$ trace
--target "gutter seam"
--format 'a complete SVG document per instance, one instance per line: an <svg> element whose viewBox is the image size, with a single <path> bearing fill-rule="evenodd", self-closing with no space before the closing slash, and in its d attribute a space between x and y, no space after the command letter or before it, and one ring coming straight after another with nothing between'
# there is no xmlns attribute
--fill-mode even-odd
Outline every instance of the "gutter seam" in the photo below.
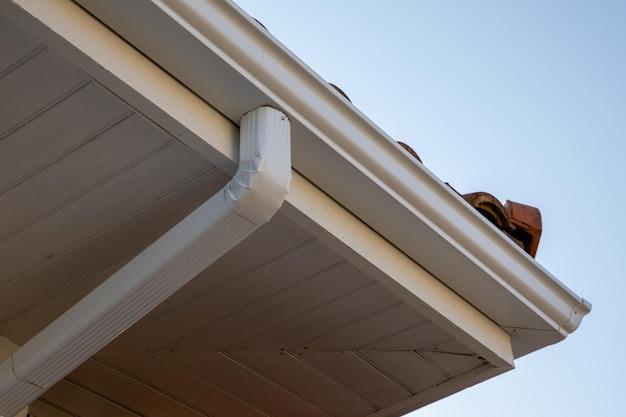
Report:
<svg viewBox="0 0 626 417"><path fill-rule="evenodd" d="M12 352L7 360L9 360L11 365L11 370L15 378L19 381L33 386L39 389L43 389L45 388L33 382L23 379L19 376L17 374L15 368L15 364Z"/></svg>

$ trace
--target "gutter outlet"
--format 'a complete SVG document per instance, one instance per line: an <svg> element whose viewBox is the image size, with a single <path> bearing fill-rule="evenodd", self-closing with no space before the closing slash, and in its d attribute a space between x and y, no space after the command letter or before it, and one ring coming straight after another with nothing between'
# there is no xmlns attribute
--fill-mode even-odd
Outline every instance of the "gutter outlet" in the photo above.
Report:
<svg viewBox="0 0 626 417"><path fill-rule="evenodd" d="M158 305L270 219L281 206L288 192L291 180L290 123L284 114L272 107L261 107L243 115L240 125L240 162L238 170L227 185L82 299L8 357L0 365L0 416L12 417L101 349Z"/></svg>

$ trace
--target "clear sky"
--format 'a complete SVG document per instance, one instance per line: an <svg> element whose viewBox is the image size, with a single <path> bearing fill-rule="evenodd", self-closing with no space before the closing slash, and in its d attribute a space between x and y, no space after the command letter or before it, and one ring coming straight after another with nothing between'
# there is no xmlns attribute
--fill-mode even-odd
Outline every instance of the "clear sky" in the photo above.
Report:
<svg viewBox="0 0 626 417"><path fill-rule="evenodd" d="M262 22L277 38L324 78L342 87L354 104L393 137L406 141L419 153L427 168L461 192L486 191L503 200L509 199L541 207L544 229L537 260L575 292L593 302L593 310L576 333L563 342L518 360L515 370L415 412L414 416L626 417L626 342L625 331L626 279L624 275L626 252L626 32L626 1L581 0L576 1L526 0L458 1L236 0L242 8Z"/></svg>

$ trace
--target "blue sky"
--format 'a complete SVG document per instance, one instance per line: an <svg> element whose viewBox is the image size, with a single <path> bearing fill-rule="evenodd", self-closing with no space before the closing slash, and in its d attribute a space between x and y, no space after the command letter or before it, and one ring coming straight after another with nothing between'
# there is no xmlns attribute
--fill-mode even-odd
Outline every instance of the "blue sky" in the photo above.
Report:
<svg viewBox="0 0 626 417"><path fill-rule="evenodd" d="M264 24L282 42L324 78L340 86L366 115L393 137L407 142L418 152L429 169L461 192L488 191L502 200L510 199L541 207L545 229L536 259L569 287L595 305L577 332L564 342L520 359L513 371L414 412L414 416L601 417L626 416L625 312L626 198L626 2L622 1L429 1L372 1L236 0L241 7Z"/></svg>

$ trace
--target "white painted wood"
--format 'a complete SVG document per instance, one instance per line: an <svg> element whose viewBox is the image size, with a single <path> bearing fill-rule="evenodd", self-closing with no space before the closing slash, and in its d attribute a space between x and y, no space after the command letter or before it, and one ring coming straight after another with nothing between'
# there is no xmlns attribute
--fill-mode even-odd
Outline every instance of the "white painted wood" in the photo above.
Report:
<svg viewBox="0 0 626 417"><path fill-rule="evenodd" d="M466 346L461 343L457 340L453 339L448 340L443 342L433 344L429 346L419 349L424 352L432 351L435 352L446 352L459 354L470 355L475 355L475 352L474 352Z"/></svg>
<svg viewBox="0 0 626 417"><path fill-rule="evenodd" d="M171 138L149 126L139 116L131 116L108 129L68 155L47 168L0 195L0 242L43 219L90 192L95 191L106 183L115 179L158 152L172 142ZM43 143L45 138L39 137Z"/></svg>
<svg viewBox="0 0 626 417"><path fill-rule="evenodd" d="M70 62L77 66L130 105L134 107L203 156L228 173L233 174L237 167L239 150L238 141L239 133L234 124L200 98L178 82L133 47L129 45L72 1L62 0L54 3L38 2L31 5L40 11L27 11L14 3L0 2L0 11L33 35L39 38ZM141 91L134 87L142 85Z"/></svg>
<svg viewBox="0 0 626 417"><path fill-rule="evenodd" d="M352 351L329 351L325 352L311 351L300 352L301 358L315 367L371 401L381 409L397 403L409 397L411 393L369 364Z"/></svg>
<svg viewBox="0 0 626 417"><path fill-rule="evenodd" d="M244 278L249 274L254 274L256 270L264 268L268 265L311 241L311 236L296 225L279 214L277 214L271 222L262 227L226 254L207 269L161 304L141 321L150 321L176 309L180 308L198 298L202 297L210 292L227 283L235 280L255 278ZM285 272L293 270L287 264L283 264L282 268L288 268ZM317 251L324 251L320 245L315 245ZM299 255L301 262L305 262L304 255ZM338 261L338 257L332 257Z"/></svg>
<svg viewBox="0 0 626 417"><path fill-rule="evenodd" d="M366 417L395 417L403 415L461 390L465 388L470 387L486 379L492 378L506 371L490 365L486 365L459 377L447 380L435 386L392 405Z"/></svg>
<svg viewBox="0 0 626 417"><path fill-rule="evenodd" d="M33 305L24 307L21 311L14 307L17 311L14 316L8 319L0 325L0 332L18 343L23 344L44 328L60 315L86 295L105 279L122 266L125 262L117 264L114 268L104 270L84 281L79 281L78 285L67 288L63 288ZM24 292L8 294L3 300L6 298L6 304L17 305L24 302L24 294L28 293L28 289L33 288L41 292L41 286L32 286L25 286Z"/></svg>
<svg viewBox="0 0 626 417"><path fill-rule="evenodd" d="M54 212L43 222L37 222L27 229L0 244L0 262L5 266L0 272L0 285L17 278L31 270L44 264L132 214L144 206L156 200L169 189L175 188L182 182L206 170L207 164L195 154L183 151L182 145L175 144L164 149L152 157L141 162L122 174L105 183L94 192L89 193ZM155 179L156 171L161 175Z"/></svg>
<svg viewBox="0 0 626 417"><path fill-rule="evenodd" d="M3 51L0 55L0 78L14 66L19 64L31 54L42 47L42 42L29 35L21 28L0 14L0 51Z"/></svg>
<svg viewBox="0 0 626 417"><path fill-rule="evenodd" d="M360 319L342 326L335 330L312 340L301 343L300 348L305 348L313 350L348 350L357 348L366 345L372 341L423 322L424 318L413 313L408 305L401 303L377 313L370 317Z"/></svg>
<svg viewBox="0 0 626 417"><path fill-rule="evenodd" d="M256 370L261 372L273 381L323 409L329 414L340 417L359 416L366 415L376 410L366 398L361 398L337 382L326 376L291 354L284 352L264 352L239 351L230 353L231 355Z"/></svg>
<svg viewBox="0 0 626 417"><path fill-rule="evenodd" d="M84 388L65 380L61 380L45 393L41 398L46 401L54 405L62 405L62 408L75 415L81 416L98 417L141 417L141 416L115 403Z"/></svg>
<svg viewBox="0 0 626 417"><path fill-rule="evenodd" d="M312 340L337 328L365 317L398 304L399 299L375 282L370 285L339 297L331 302L322 304L310 311L267 330L237 345L235 349L267 351L275 351L292 348L308 340Z"/></svg>
<svg viewBox="0 0 626 417"><path fill-rule="evenodd" d="M517 358L535 350L537 346L549 346L559 342L563 339L561 335L553 332L548 332L539 330L514 327L505 327L504 329L507 331L511 338L514 353Z"/></svg>
<svg viewBox="0 0 626 417"><path fill-rule="evenodd" d="M417 350L425 348L429 348L450 340L451 336L443 330L437 325L432 322L424 322L392 334L371 342L367 343L366 348L374 350Z"/></svg>
<svg viewBox="0 0 626 417"><path fill-rule="evenodd" d="M31 417L74 417L67 413L62 410L42 401L34 401L29 408Z"/></svg>
<svg viewBox="0 0 626 417"><path fill-rule="evenodd" d="M437 366L441 370L449 377L453 378L469 372L482 366L486 363L477 358L475 354L467 356L466 355L440 352L421 352L420 354L426 359Z"/></svg>
<svg viewBox="0 0 626 417"><path fill-rule="evenodd" d="M211 274L211 267L194 280L210 280L214 282L212 291L200 294L189 302L157 319L131 329L105 349L110 352L129 351L158 350L176 342L180 339L250 307L256 303L328 268L341 260L320 244L313 242L292 252L288 256L282 257L233 281L226 280L222 285L222 276ZM317 259L318 263L309 263L311 259ZM308 265L307 269L301 266Z"/></svg>
<svg viewBox="0 0 626 417"><path fill-rule="evenodd" d="M213 325L187 337L186 337L171 347L178 351L218 351L227 349L256 334L261 333L267 329L313 309L321 304L332 300L337 297L354 291L366 284L371 279L356 271L350 264L344 263L306 278L294 286L286 288L272 296Z"/></svg>
<svg viewBox="0 0 626 417"><path fill-rule="evenodd" d="M69 64L48 48L37 54L14 70L4 75L0 80L0 97L4 100L11 98L11 106L3 106L3 110L0 114L0 138L4 138L8 134L16 129L23 123L57 102L87 82L86 76L77 68ZM43 74L41 68L47 69Z"/></svg>
<svg viewBox="0 0 626 417"><path fill-rule="evenodd" d="M304 178L300 176L294 176L292 190L281 212L296 222L363 271L377 280L418 312L464 343L499 367L510 369L513 364L513 358L509 336L498 326L487 318L466 301L453 292L422 267L400 252L379 235L345 209L329 198Z"/></svg>
<svg viewBox="0 0 626 417"><path fill-rule="evenodd" d="M154 417L201 417L205 415L166 395L153 388L135 380L120 372L94 360L89 360L67 376L67 380L97 393L105 393L106 397L112 399L117 403L142 415Z"/></svg>
<svg viewBox="0 0 626 417"><path fill-rule="evenodd" d="M248 368L219 353L191 353L169 352L165 355L170 357L188 369L217 384L247 402L255 404L257 408L272 416L330 417L328 413L314 406L280 386Z"/></svg>
<svg viewBox="0 0 626 417"><path fill-rule="evenodd" d="M141 251L205 200L207 194L214 194L228 181L219 171L213 170L178 186L169 192L124 219L84 242L15 280L9 282L0 287L0 333L4 332L22 343L30 338L61 313L72 305L70 295L63 292L67 289L100 276L98 283L120 266ZM54 308L51 311L46 303L24 316L20 315L51 297L58 297L58 309Z"/></svg>
<svg viewBox="0 0 626 417"><path fill-rule="evenodd" d="M391 376L397 381L409 388L415 393L423 392L448 379L443 374L429 363L412 352L400 351L360 351L359 354L377 368Z"/></svg>
<svg viewBox="0 0 626 417"><path fill-rule="evenodd" d="M442 370L447 375L453 378L468 373L485 365L487 361L456 340L449 340L442 343L438 343L420 350L420 355Z"/></svg>
<svg viewBox="0 0 626 417"><path fill-rule="evenodd" d="M129 354L96 354L96 359L123 370L131 374L139 380L148 381L150 385L176 398L184 398L185 402L197 409L211 416L248 417L262 417L267 415L239 399L222 388L195 374L186 370L166 359L150 353L133 353Z"/></svg>
<svg viewBox="0 0 626 417"><path fill-rule="evenodd" d="M0 141L0 191L4 191L38 171L51 164L88 140L103 128L120 119L129 109L118 100L92 82L68 97L5 138ZM44 67L39 70L44 71ZM80 123L75 122L80 119Z"/></svg>

